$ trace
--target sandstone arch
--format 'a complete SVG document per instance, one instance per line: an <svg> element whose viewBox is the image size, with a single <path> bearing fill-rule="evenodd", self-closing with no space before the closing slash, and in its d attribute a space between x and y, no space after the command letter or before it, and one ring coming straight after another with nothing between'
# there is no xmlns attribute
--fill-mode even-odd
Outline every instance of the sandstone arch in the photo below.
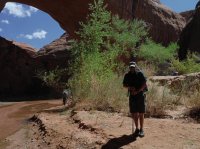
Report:
<svg viewBox="0 0 200 149"><path fill-rule="evenodd" d="M55 1L49 0L33 0L35 1L29 0L1 0L0 3L0 10L2 10L7 2L15 2L24 4L32 6L41 10L47 13L48 14L59 23L61 27L71 35L73 36L74 34L74 32L79 26L77 19L83 21L88 11L87 9L88 5L92 0L59 0Z"/></svg>
<svg viewBox="0 0 200 149"><path fill-rule="evenodd" d="M173 12L161 4L159 0L105 0L108 4L108 8L114 13L118 13L122 17L126 19L131 19L136 18L145 20L149 24L151 25L150 34L155 41L162 43L165 45L173 41L177 41L182 30L186 23L185 19L179 14ZM49 0L0 0L0 10L2 10L6 2L16 2L29 5L37 8L47 13L59 23L62 28L66 31L72 36L75 36L74 31L79 28L79 21L84 21L85 18L88 12L88 3L94 2L91 0L55 0L57 1Z"/></svg>

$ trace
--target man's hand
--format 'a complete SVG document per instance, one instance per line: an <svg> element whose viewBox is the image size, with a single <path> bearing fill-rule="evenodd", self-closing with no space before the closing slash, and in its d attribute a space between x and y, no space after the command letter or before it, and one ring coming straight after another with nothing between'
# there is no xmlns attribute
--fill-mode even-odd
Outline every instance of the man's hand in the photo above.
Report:
<svg viewBox="0 0 200 149"><path fill-rule="evenodd" d="M136 89L133 87L129 87L130 94L133 96L137 94L138 93Z"/></svg>

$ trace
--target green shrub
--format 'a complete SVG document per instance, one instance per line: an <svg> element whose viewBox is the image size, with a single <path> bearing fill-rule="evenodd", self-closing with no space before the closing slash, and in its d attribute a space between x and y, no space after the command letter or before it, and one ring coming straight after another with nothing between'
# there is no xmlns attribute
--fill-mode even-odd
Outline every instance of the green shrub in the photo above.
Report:
<svg viewBox="0 0 200 149"><path fill-rule="evenodd" d="M144 40L147 36L147 29L144 22L140 20L127 21L127 20L120 19L119 16L113 16L111 22L110 34L109 38L109 42L115 41L115 44L118 44L122 50L123 52L130 48L133 49L136 45L136 44L142 40Z"/></svg>
<svg viewBox="0 0 200 149"><path fill-rule="evenodd" d="M174 57L176 54L177 45L176 43L172 43L167 47L162 46L161 44L157 44L154 42L150 40L149 40L144 44L143 44L137 54L138 54L138 56L143 58L147 61L152 62L156 65L162 63L166 61L171 61Z"/></svg>
<svg viewBox="0 0 200 149"><path fill-rule="evenodd" d="M68 73L69 72L65 69L61 69L57 67L57 68L54 69L49 71L41 70L43 71L38 71L37 73L37 77L41 79L45 84L46 85L55 89L56 91L61 92L62 92L62 91L66 86L66 81L65 79Z"/></svg>
<svg viewBox="0 0 200 149"><path fill-rule="evenodd" d="M80 22L81 28L77 33L80 37L80 40L75 42L71 50L77 55L76 61L73 67L75 71L73 77L70 78L69 82L74 92L77 97L88 98L93 98L96 100L106 100L111 98L112 94L108 95L109 91L107 87L108 87L110 82L113 82L113 78L115 80L119 79L118 76L120 76L124 73L125 69L123 61L118 59L121 55L125 55L128 60L131 56L131 52L130 49L134 50L136 43L144 39L147 34L144 24L144 22L136 20L132 22L123 20L116 16L111 16L110 12L106 10L105 6L103 4L103 0L97 0L99 1L94 1L94 5L90 4L89 7L90 13L85 23ZM121 81L120 86L115 86L121 89L122 83ZM92 96L95 92L96 96Z"/></svg>

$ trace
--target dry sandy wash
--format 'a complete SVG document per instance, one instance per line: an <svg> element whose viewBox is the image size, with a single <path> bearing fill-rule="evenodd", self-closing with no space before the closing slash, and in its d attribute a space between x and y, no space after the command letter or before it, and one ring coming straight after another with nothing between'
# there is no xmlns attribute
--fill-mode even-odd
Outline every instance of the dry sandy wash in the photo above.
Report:
<svg viewBox="0 0 200 149"><path fill-rule="evenodd" d="M167 149L200 149L200 125L193 122L189 122L183 119L157 119L149 118L145 119L145 138L136 138L131 135L131 130L132 122L131 118L119 113L109 113L97 111L79 111L67 110L67 108L63 106L57 106L35 114L26 124L22 125L20 129L12 135L1 141L0 146L1 148L10 149L76 149L114 149ZM17 107L20 107L20 111L25 109L18 104ZM9 118L4 117L3 121L9 119ZM12 107L11 105L4 108ZM13 114L16 113L14 109ZM61 102L58 101L57 104Z"/></svg>

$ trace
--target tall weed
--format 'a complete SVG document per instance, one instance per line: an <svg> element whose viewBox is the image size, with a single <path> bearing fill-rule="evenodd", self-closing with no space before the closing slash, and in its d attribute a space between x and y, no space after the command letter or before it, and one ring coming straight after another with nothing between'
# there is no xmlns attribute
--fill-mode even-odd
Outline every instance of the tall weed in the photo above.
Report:
<svg viewBox="0 0 200 149"><path fill-rule="evenodd" d="M156 83L148 82L149 90L147 94L147 101L146 99L147 105L147 112L146 112L148 116L158 117L162 117L166 116L166 109L173 109L175 107L174 104L177 98L177 97L175 94L171 94L170 89L166 86L161 86Z"/></svg>

